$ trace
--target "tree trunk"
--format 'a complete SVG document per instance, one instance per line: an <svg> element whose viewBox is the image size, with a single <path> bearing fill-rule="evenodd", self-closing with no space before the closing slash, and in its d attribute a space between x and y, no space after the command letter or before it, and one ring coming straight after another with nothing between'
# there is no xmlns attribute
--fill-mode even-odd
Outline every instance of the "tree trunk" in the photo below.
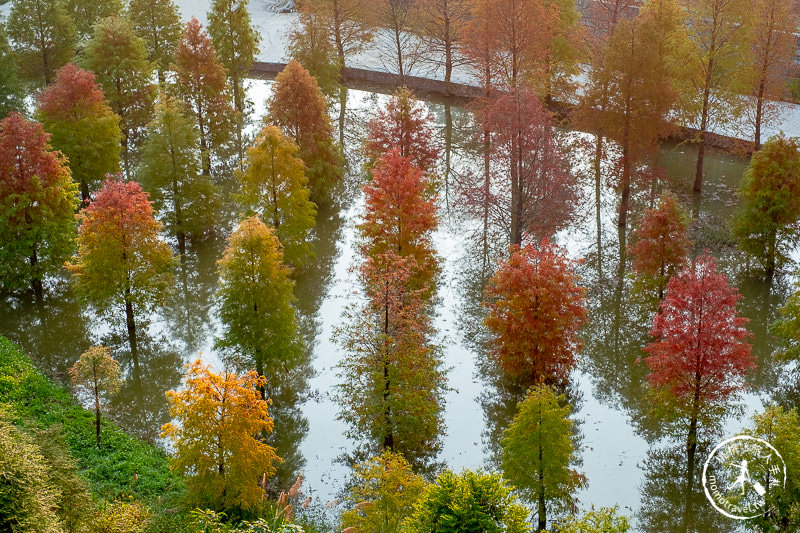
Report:
<svg viewBox="0 0 800 533"><path fill-rule="evenodd" d="M93 383L92 381L95 403L96 425L96 444L99 449L101 445L101 427L100 406L98 384L98 379L96 365L94 364L92 365L93 371Z"/></svg>
<svg viewBox="0 0 800 533"><path fill-rule="evenodd" d="M766 276L769 281L773 279L776 268L776 244L777 238L776 231L772 230L769 235L769 238L767 254L767 261Z"/></svg>
<svg viewBox="0 0 800 533"><path fill-rule="evenodd" d="M37 273L33 272L31 280L31 287L34 293L37 302L41 302L43 297L43 285L41 277ZM34 272L38 263L38 258L37 253L35 245L30 256L30 264Z"/></svg>
<svg viewBox="0 0 800 533"><path fill-rule="evenodd" d="M756 115L755 122L754 145L754 150L759 150L761 146L761 125L763 112L763 108L765 88L765 80L762 75L759 85L756 102Z"/></svg>
<svg viewBox="0 0 800 533"><path fill-rule="evenodd" d="M602 228L601 205L601 190L602 172L601 168L603 148L603 137L601 133L598 133L596 140L594 161L595 181L595 195L596 203L595 207L596 223L597 254L598 270L598 280L602 280L603 275L602 264Z"/></svg>
<svg viewBox="0 0 800 533"><path fill-rule="evenodd" d="M696 172L693 190L698 193L702 190L703 174L703 168L706 145L706 131L708 127L708 122L710 99L712 79L711 78L714 66L714 60L710 58L709 62L703 96L703 104L701 114L700 135L700 139L698 147L698 155L696 167Z"/></svg>
<svg viewBox="0 0 800 533"><path fill-rule="evenodd" d="M450 205L449 198L449 183L451 171L452 132L452 118L451 107L449 103L446 103L444 107L445 119L444 139L445 143L444 150L445 169L444 174L445 202L446 207L449 209Z"/></svg>
<svg viewBox="0 0 800 533"><path fill-rule="evenodd" d="M621 195L618 216L618 225L623 228L626 228L628 209L629 211L630 185L630 175L631 173L628 147L626 146L623 150L623 168L621 180Z"/></svg>
<svg viewBox="0 0 800 533"><path fill-rule="evenodd" d="M90 199L90 193L88 184L83 178L80 182L80 186L82 203L82 207L86 207Z"/></svg>
<svg viewBox="0 0 800 533"><path fill-rule="evenodd" d="M129 344L130 349L135 368L138 370L139 365L138 354L138 348L136 328L133 305L130 299L131 294L129 288L126 288L125 295L125 302L126 320Z"/></svg>
<svg viewBox="0 0 800 533"><path fill-rule="evenodd" d="M339 89L339 116L338 120L339 126L339 145L342 150L345 145L345 131L346 115L347 93L347 88L342 84Z"/></svg>

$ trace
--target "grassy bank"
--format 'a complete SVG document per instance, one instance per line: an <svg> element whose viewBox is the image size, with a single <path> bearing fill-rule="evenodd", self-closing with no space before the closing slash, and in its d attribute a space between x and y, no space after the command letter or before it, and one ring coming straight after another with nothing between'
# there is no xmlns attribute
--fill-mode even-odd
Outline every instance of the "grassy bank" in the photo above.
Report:
<svg viewBox="0 0 800 533"><path fill-rule="evenodd" d="M167 455L159 448L126 434L112 422L104 421L102 427L102 446L97 448L94 432L94 414L78 404L65 387L53 382L45 376L22 351L20 347L0 336L0 404L4 417L25 433L35 435L46 431L55 436L52 443L74 459L78 475L86 482L96 506L100 508L113 501L139 502L149 507L157 514L178 502L185 490L182 480L170 472Z"/></svg>

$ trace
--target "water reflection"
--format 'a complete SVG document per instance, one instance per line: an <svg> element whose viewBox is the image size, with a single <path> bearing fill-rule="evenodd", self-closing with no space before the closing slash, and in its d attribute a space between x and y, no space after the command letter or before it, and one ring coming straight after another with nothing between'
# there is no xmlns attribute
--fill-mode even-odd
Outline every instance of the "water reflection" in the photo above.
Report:
<svg viewBox="0 0 800 533"><path fill-rule="evenodd" d="M646 459L639 465L644 477L641 487L641 506L636 514L636 520L639 530L646 533L731 533L738 530L736 522L725 518L714 509L707 500L701 485L702 465L689 473L685 448L677 444L648 450ZM707 448L698 448L699 456L705 457L711 449Z"/></svg>
<svg viewBox="0 0 800 533"><path fill-rule="evenodd" d="M65 274L48 280L42 301L36 302L29 294L18 297L9 297L4 301L0 301L0 333L20 345L25 352L31 355L42 370L49 375L65 381L68 368L94 343L90 335L89 319L84 310L86 306L72 293L69 281Z"/></svg>
<svg viewBox="0 0 800 533"><path fill-rule="evenodd" d="M216 262L225 246L225 239L219 236L215 236L200 242L193 243L182 258L176 274L176 284L162 310L170 337L175 341L180 341L185 359L188 361L194 358L204 348L208 338L213 334L211 312L218 280L218 275Z"/></svg>
<svg viewBox="0 0 800 533"><path fill-rule="evenodd" d="M112 348L112 356L120 362L124 380L120 389L113 399L111 405L114 418L122 428L144 440L153 443L158 442L161 426L170 421L166 391L179 389L183 373L183 357L179 350L175 349L166 338L154 338L144 334L139 337L138 356L135 361L132 357L126 340L110 336L102 340L103 344Z"/></svg>

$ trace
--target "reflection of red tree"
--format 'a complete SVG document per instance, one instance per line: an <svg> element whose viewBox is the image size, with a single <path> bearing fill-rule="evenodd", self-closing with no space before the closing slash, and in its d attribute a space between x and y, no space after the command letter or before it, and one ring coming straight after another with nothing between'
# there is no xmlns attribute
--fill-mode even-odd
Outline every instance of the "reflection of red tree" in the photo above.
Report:
<svg viewBox="0 0 800 533"><path fill-rule="evenodd" d="M482 186L466 195L468 204L482 210L485 203L494 223L506 229L511 244L521 245L524 233L530 233L534 241L551 236L568 222L577 199L574 182L554 137L554 132L549 113L543 108L534 92L526 89L518 89L497 98L482 113L483 126L492 136L491 166L493 170L488 188Z"/></svg>

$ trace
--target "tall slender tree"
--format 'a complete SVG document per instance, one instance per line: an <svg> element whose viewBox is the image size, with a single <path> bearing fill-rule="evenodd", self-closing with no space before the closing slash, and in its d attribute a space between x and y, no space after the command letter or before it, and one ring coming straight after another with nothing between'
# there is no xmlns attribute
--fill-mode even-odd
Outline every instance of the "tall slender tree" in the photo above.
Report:
<svg viewBox="0 0 800 533"><path fill-rule="evenodd" d="M660 312L655 316L651 333L655 340L644 348L648 355L644 360L650 370L647 381L659 393L664 405L671 407L678 416L681 429L686 434L688 479L693 479L699 430L718 422L729 405L729 401L744 387L744 378L755 365L748 339L751 335L746 329L747 319L740 316L735 308L739 297L738 291L730 285L725 275L717 271L716 262L705 255L670 279L665 297L660 304Z"/></svg>
<svg viewBox="0 0 800 533"><path fill-rule="evenodd" d="M681 107L686 124L696 128L698 152L693 190L698 193L702 189L705 153L707 146L707 133L716 127L732 124L742 115L742 104L740 95L747 92L751 49L749 48L750 30L749 2L741 0L684 0L690 48L682 63L686 73L681 89Z"/></svg>
<svg viewBox="0 0 800 533"><path fill-rule="evenodd" d="M363 223L359 225L359 230L364 241L361 251L364 256L375 258L390 251L401 257L413 257L415 271L411 273L410 284L415 290L426 286L426 298L435 292L435 277L438 270L438 264L431 237L438 224L435 200L430 183L421 170L414 166L410 158L401 157L397 148L383 156L373 169L371 182L363 186L366 211Z"/></svg>
<svg viewBox="0 0 800 533"><path fill-rule="evenodd" d="M55 81L40 94L37 116L51 135L52 144L67 157L73 178L80 186L82 201L88 202L90 194L107 174L118 172L120 168L120 152L122 135L119 125L119 118L108 105L93 73L82 69L73 63L69 63L58 71Z"/></svg>
<svg viewBox="0 0 800 533"><path fill-rule="evenodd" d="M119 363L111 357L111 348L96 346L85 351L69 370L70 377L73 385L88 391L94 401L96 429L96 443L99 448L101 444L101 411L107 401L119 390L121 383L121 375Z"/></svg>
<svg viewBox="0 0 800 533"><path fill-rule="evenodd" d="M316 207L309 199L309 191L303 161L296 156L300 149L275 126L266 126L256 139L255 144L249 148L244 171L238 175L241 186L241 198L244 204L264 221L272 226L284 249L283 257L286 263L295 267L303 264L311 255L310 240L310 232L315 225Z"/></svg>
<svg viewBox="0 0 800 533"><path fill-rule="evenodd" d="M165 75L174 59L174 52L179 42L182 31L179 11L173 0L131 0L126 13L137 35L145 41L148 53L148 60L155 64L161 85L165 80Z"/></svg>
<svg viewBox="0 0 800 533"><path fill-rule="evenodd" d="M23 79L39 87L43 87L50 84L56 71L69 61L74 54L77 35L75 27L62 1L44 0L14 0L9 14L8 31Z"/></svg>
<svg viewBox="0 0 800 533"><path fill-rule="evenodd" d="M155 207L168 231L177 237L180 255L184 256L187 236L199 236L214 226L221 203L221 191L208 177L200 173L200 151L199 138L193 119L185 113L180 103L164 94L161 102L157 104L155 116L147 128L147 136L142 148L142 162L138 173L145 189L149 190Z"/></svg>
<svg viewBox="0 0 800 533"><path fill-rule="evenodd" d="M43 281L47 275L56 272L74 249L75 229L74 212L78 205L77 188L71 179L69 169L62 154L52 149L49 143L50 135L45 132L41 124L29 121L14 112L0 122L0 287L5 290L17 290L29 285L39 299L43 293Z"/></svg>
<svg viewBox="0 0 800 533"><path fill-rule="evenodd" d="M138 348L137 317L161 303L173 280L174 257L168 245L159 238L161 224L154 219L152 207L147 195L136 182L126 182L109 178L96 194L94 201L80 214L81 222L78 237L78 254L66 266L72 271L78 293L100 312L111 316L120 311L124 313L128 341L135 367L138 367Z"/></svg>
<svg viewBox="0 0 800 533"><path fill-rule="evenodd" d="M797 73L797 66L795 62L796 48L796 40L794 33L798 26L798 13L789 2L778 0L760 0L753 3L754 10L751 48L752 46L753 73L750 91L750 104L748 108L748 118L752 121L754 129L754 149L758 150L761 146L762 130L763 125L777 118L781 111L775 102L784 98L787 91L787 82L793 73Z"/></svg>
<svg viewBox="0 0 800 533"><path fill-rule="evenodd" d="M87 69L93 71L102 87L111 107L120 119L120 127L122 131L123 161L126 175L130 177L135 161L136 150L145 127L151 120L155 95L155 88L152 83L152 75L155 67L149 60L144 41L136 35L129 21L120 15L112 15L94 26L94 35L86 47L83 62Z"/></svg>
<svg viewBox="0 0 800 533"><path fill-rule="evenodd" d="M249 0L212 0L211 9L208 15L208 32L211 37L218 57L227 73L233 97L234 107L237 112L237 148L240 160L244 158L244 144L243 135L248 113L244 81L247 77L258 53L259 35L252 26L248 9Z"/></svg>
<svg viewBox="0 0 800 533"><path fill-rule="evenodd" d="M550 387L540 384L528 390L527 396L519 405L518 411L504 435L502 442L502 464L504 475L535 508L534 513L538 522L537 531L546 531L548 517L569 513L575 503L575 492L586 485L586 477L574 468L578 460L578 451L575 441L577 430L575 422L570 419L571 407L563 396L558 396Z"/></svg>
<svg viewBox="0 0 800 533"><path fill-rule="evenodd" d="M231 133L236 120L235 111L230 103L230 89L228 85L225 70L217 56L212 42L196 18L192 18L186 25L175 53L176 84L171 88L190 110L195 119L199 130L203 173L208 176L212 175L212 163L221 163L230 152Z"/></svg>
<svg viewBox="0 0 800 533"><path fill-rule="evenodd" d="M289 276L289 268L284 265L282 247L273 230L254 216L243 220L231 236L223 256L218 262L220 277L219 293L220 303L220 317L224 330L216 346L230 351L242 367L254 366L259 375L273 377L283 373L300 355L301 346L298 339L297 322L294 306L293 283ZM266 391L261 388L262 398L267 398Z"/></svg>
<svg viewBox="0 0 800 533"><path fill-rule="evenodd" d="M637 18L621 20L615 27L607 42L600 73L584 98L584 104L589 106L596 122L602 123L603 132L619 145L620 156L618 225L626 227L631 193L637 165L657 150L659 141L672 129L667 117L675 108L676 95L672 82L677 76L677 48L683 45L680 23L680 9L675 1L661 0L644 6Z"/></svg>
<svg viewBox="0 0 800 533"><path fill-rule="evenodd" d="M222 374L215 374L198 359L188 366L182 390L167 392L172 417L177 421L162 425L162 436L170 439L176 450L171 467L176 472L187 475L187 482L192 502L203 507L237 513L253 511L261 506L265 496L264 489L259 483L264 477L271 477L275 472L274 462L280 460L274 449L263 441L263 435L273 431L273 420L268 411L270 401L260 396L257 389L264 387L265 378L252 371L240 374L226 371Z"/></svg>
<svg viewBox="0 0 800 533"><path fill-rule="evenodd" d="M341 408L339 417L349 425L347 435L365 442L369 451L375 455L381 450L389 450L401 454L417 469L425 468L438 451L443 427L443 390L446 378L439 349L430 340L434 332L427 310L426 287L411 288L412 275L420 269L413 256L402 257L392 250L366 258L360 269L366 300L360 308L348 310L345 314L345 324L333 333L346 352L341 363L336 398Z"/></svg>
<svg viewBox="0 0 800 533"><path fill-rule="evenodd" d="M450 94L453 69L463 65L467 62L467 56L462 53L461 47L470 17L472 0L420 0L420 19L417 25L419 36L425 43L424 55L426 59L444 70L445 95Z"/></svg>
<svg viewBox="0 0 800 533"><path fill-rule="evenodd" d="M743 249L754 256L761 263L768 278L772 277L777 267L786 262L792 243L796 241L797 233L796 225L800 217L800 145L798 139L788 139L781 135L772 138L754 154L745 172L740 187L739 195L744 204L733 222L734 233Z"/></svg>
<svg viewBox="0 0 800 533"><path fill-rule="evenodd" d="M536 240L551 236L569 220L577 197L573 177L565 164L561 150L556 141L549 113L543 108L534 92L527 89L519 89L500 96L483 113L484 128L492 134L491 159L493 164L492 187L485 191L487 204L493 204L492 209L498 218L494 222L507 229L510 245L522 244L524 233L528 233Z"/></svg>
<svg viewBox="0 0 800 533"><path fill-rule="evenodd" d="M339 181L341 174L339 153L332 137L332 127L325 99L317 83L305 68L293 59L276 78L273 93L268 103L268 111L267 120L282 129L284 133L300 147L298 155L305 163L311 191L311 199L317 203L329 201L332 188Z"/></svg>

